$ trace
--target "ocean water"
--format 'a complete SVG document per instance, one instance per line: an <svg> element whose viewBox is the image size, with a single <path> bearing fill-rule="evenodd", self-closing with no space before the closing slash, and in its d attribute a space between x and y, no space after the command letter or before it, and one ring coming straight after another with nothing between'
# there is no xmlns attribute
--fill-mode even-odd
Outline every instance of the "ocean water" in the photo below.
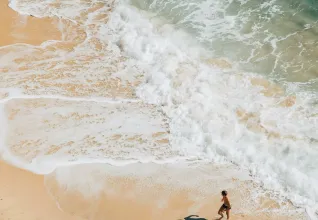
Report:
<svg viewBox="0 0 318 220"><path fill-rule="evenodd" d="M18 166L40 173L49 173L60 165L98 162L120 165L138 162L174 163L179 161L198 160L222 164L231 163L248 170L256 181L260 181L265 189L273 190L296 205L304 208L312 219L317 218L318 202L318 55L316 35L317 31L318 5L313 1L267 1L236 0L229 1L185 0L123 1L71 0L67 1L11 0L9 6L23 15L32 15L38 17L59 17L58 25L62 33L62 41L48 41L38 46L22 44L10 45L0 48L0 83L1 123L3 127L0 134L2 156Z"/></svg>

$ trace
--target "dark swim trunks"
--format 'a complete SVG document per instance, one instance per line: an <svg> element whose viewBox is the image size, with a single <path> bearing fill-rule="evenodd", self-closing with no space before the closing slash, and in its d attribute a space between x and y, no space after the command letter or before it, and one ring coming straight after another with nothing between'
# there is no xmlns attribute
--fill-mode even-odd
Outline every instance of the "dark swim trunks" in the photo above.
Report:
<svg viewBox="0 0 318 220"><path fill-rule="evenodd" d="M225 204L223 204L222 207L226 210L230 210L232 208L230 207L229 207Z"/></svg>

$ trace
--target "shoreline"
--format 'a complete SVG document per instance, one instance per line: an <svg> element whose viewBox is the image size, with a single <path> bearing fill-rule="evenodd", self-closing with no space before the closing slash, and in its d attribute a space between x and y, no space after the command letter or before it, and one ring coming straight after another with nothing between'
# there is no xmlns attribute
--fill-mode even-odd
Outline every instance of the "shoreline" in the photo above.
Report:
<svg viewBox="0 0 318 220"><path fill-rule="evenodd" d="M57 220L55 219L68 220L66 219L73 220L78 219L59 210L54 200L50 197L49 197L43 184L44 176L37 175L9 165L1 161L0 164L0 173L1 171L0 180L0 218L4 219L25 220L40 219Z"/></svg>
<svg viewBox="0 0 318 220"><path fill-rule="evenodd" d="M2 173L0 177L0 188L1 202L0 215L6 219L11 217L15 220L31 220L36 218L45 219L89 219L93 220L110 219L123 220L128 218L144 220L175 219L182 219L189 215L198 215L207 219L216 219L219 206L221 205L219 191L227 184L232 204L231 219L244 219L248 220L265 219L305 219L304 215L298 214L293 216L279 214L278 210L288 208L292 211L291 205L282 206L270 199L261 196L255 200L260 202L259 207L253 207L253 196L249 194L248 188L255 185L251 180L241 181L231 177L221 177L222 173L229 168L223 167L211 167L211 165L199 165L195 167L183 167L179 165L156 165L150 164L146 165L138 164L126 167L115 167L103 164L97 164L60 167L54 173L43 176L13 167L1 161L0 166ZM189 183L185 182L190 176L196 177Z"/></svg>

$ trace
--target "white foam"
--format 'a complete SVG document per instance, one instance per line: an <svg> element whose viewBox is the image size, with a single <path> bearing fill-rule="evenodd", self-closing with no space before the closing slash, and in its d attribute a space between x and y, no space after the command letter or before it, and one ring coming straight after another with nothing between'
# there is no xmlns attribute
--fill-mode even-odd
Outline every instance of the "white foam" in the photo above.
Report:
<svg viewBox="0 0 318 220"><path fill-rule="evenodd" d="M171 164L190 161L192 160L192 158L178 157L160 160L154 158L132 159L120 159L122 160L105 158L101 159L97 158L96 159L92 158L82 157L76 161L72 161L68 159L70 158L64 157L56 157L52 159L48 158L38 160L38 159L33 160L32 163L27 163L19 158L13 155L5 148L2 152L2 159L6 161L16 167L23 169L28 170L36 174L42 175L49 174L53 172L60 167L65 167L77 165L94 164L106 164L118 167L121 167L129 165L138 163L145 164L151 163L156 164Z"/></svg>
<svg viewBox="0 0 318 220"><path fill-rule="evenodd" d="M0 103L5 103L12 100L17 99L54 99L66 101L79 102L87 102L106 103L112 104L119 103L136 103L141 102L141 100L133 99L123 99L125 98L118 99L114 98L94 97L80 98L74 97L70 97L54 95L26 95L14 94L10 93L10 96L6 98L0 100Z"/></svg>
<svg viewBox="0 0 318 220"><path fill-rule="evenodd" d="M7 123L6 122L6 118L4 114L3 105L0 104L0 122L1 126L0 133L0 147L1 155L5 149L6 145L5 146L5 141L6 133L4 128L5 128Z"/></svg>
<svg viewBox="0 0 318 220"><path fill-rule="evenodd" d="M311 142L310 138L317 137L317 117L313 117L300 109L311 107L301 99L291 108L284 108L274 104L279 101L271 97L265 97L254 87L245 80L238 80L238 76L226 74L220 69L211 68L201 63L197 54L191 53L192 48L180 47L167 41L160 47L153 47L152 39L158 39L158 35L152 32L137 31L150 25L141 26L139 14L132 15L133 11L126 13L125 22L130 23L113 32L122 33L122 44L129 45L122 48L126 54L136 53L133 46L136 42L154 49L152 57L146 60L140 55L140 60L149 64L149 80L139 88L137 93L140 97L148 102L162 105L165 112L171 119L170 127L172 136L171 141L173 147L181 146L187 155L209 156L212 160L220 162L224 159L249 168L254 175L262 180L265 186L283 192L289 198L297 198L292 201L298 205L315 204L318 199L316 167L312 165L318 155L317 144ZM270 140L264 132L255 133L240 123L235 111L241 108L259 115L254 121L255 125L259 119L260 124L268 130L278 132L283 137ZM116 19L110 21L110 27L118 27ZM126 9L119 8L117 13L125 13ZM176 71L178 67L182 68L180 73ZM248 79L248 74L241 77ZM267 124L272 121L274 125Z"/></svg>

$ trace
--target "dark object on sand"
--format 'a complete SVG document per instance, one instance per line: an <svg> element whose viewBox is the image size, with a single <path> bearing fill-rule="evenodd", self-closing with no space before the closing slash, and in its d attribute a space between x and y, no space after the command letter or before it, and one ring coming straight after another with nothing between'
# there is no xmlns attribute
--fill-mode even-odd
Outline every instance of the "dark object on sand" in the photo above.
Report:
<svg viewBox="0 0 318 220"><path fill-rule="evenodd" d="M206 218L202 218L197 215L191 215L189 216L184 218L184 220L208 220ZM196 218L191 218L194 217Z"/></svg>

